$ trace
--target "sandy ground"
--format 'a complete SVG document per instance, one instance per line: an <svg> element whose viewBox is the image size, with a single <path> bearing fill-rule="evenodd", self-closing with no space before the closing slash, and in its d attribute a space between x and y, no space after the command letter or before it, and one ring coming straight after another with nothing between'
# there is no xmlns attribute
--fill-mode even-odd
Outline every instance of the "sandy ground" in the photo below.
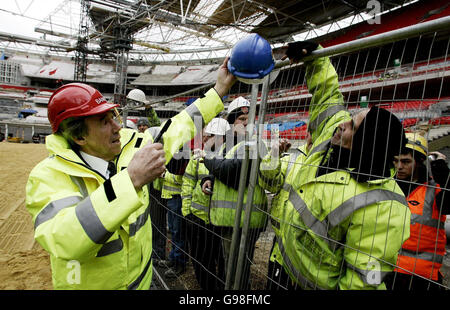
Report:
<svg viewBox="0 0 450 310"><path fill-rule="evenodd" d="M15 289L37 290L52 289L51 274L49 255L34 240L32 219L25 207L25 187L30 171L36 164L47 156L47 152L43 144L24 144L4 142L0 142L0 242L0 289L17 290Z"/></svg>

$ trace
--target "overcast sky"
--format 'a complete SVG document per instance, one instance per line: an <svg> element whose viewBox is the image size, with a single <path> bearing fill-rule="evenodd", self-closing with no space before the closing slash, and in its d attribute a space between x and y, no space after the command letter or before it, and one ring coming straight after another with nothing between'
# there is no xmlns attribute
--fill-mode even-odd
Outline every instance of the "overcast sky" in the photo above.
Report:
<svg viewBox="0 0 450 310"><path fill-rule="evenodd" d="M39 38L43 34L35 33L34 28L39 24L39 20L44 19L60 5L65 0L1 0L0 13L0 32L7 32L13 34L17 34L35 37ZM17 14L16 16L8 12L13 12ZM33 18L33 19L23 17L20 15Z"/></svg>

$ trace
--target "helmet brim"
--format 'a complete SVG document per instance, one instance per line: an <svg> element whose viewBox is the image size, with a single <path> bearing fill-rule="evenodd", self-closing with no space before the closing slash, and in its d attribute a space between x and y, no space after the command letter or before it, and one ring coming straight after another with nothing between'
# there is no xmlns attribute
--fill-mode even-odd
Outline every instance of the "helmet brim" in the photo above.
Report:
<svg viewBox="0 0 450 310"><path fill-rule="evenodd" d="M423 148L416 145L410 144L412 143L407 143L405 146L406 148L416 151L420 153L426 157L427 155L427 154Z"/></svg>
<svg viewBox="0 0 450 310"><path fill-rule="evenodd" d="M78 117L91 116L104 113L113 109L120 106L119 104L109 103L103 103L105 104L101 104L94 108L82 113L72 113L72 111L68 110L67 110L59 115L52 129L54 133L58 131L60 123L64 120L70 117ZM69 115L71 116L66 116Z"/></svg>
<svg viewBox="0 0 450 310"><path fill-rule="evenodd" d="M99 105L85 113L82 113L79 115L76 116L91 116L104 113L115 108L120 106L119 104L109 103L105 103L100 105Z"/></svg>
<svg viewBox="0 0 450 310"><path fill-rule="evenodd" d="M233 67L231 63L231 59L230 59L227 64L228 71L238 78L247 79L261 79L263 78L272 71L275 65L275 63L273 60L269 67L256 73L252 73L240 72L234 67Z"/></svg>
<svg viewBox="0 0 450 310"><path fill-rule="evenodd" d="M149 102L149 100L145 100L145 101L134 99L135 98L125 97L129 100L130 100L143 104L148 104Z"/></svg>

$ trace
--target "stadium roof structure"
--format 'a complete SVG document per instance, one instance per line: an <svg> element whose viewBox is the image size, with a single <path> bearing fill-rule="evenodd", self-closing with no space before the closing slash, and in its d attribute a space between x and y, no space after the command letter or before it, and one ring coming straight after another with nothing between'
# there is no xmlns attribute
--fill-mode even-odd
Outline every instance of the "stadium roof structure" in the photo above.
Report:
<svg viewBox="0 0 450 310"><path fill-rule="evenodd" d="M21 50L51 55L71 56L80 47L79 43L82 36L86 38L85 52L92 58L114 57L113 49L117 47L118 32L122 32L132 43L131 53L138 59L150 62L160 62L222 58L228 54L235 43L250 33L256 32L273 44L320 36L372 17L374 13L382 13L419 1L395 0L386 1L346 0L294 0L290 1L268 0L89 0L64 0L43 19L29 19L35 23L34 31L42 37L28 36L20 34L0 32L0 50ZM26 18L27 14L20 10L9 9L0 9L0 14L12 14L16 16Z"/></svg>

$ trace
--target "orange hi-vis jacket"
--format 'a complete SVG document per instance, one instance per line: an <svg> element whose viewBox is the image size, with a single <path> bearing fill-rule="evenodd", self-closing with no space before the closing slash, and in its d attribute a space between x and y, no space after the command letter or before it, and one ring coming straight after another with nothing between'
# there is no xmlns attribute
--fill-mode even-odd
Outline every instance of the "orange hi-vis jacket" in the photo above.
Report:
<svg viewBox="0 0 450 310"><path fill-rule="evenodd" d="M404 242L399 253L397 263L398 267L395 271L407 274L413 273L432 280L438 280L438 272L442 265L443 258L445 254L446 238L445 227L446 215L441 214L435 201L435 197L441 190L438 184L431 180L428 185L426 183L417 187L407 198L408 203L411 213L410 238Z"/></svg>

